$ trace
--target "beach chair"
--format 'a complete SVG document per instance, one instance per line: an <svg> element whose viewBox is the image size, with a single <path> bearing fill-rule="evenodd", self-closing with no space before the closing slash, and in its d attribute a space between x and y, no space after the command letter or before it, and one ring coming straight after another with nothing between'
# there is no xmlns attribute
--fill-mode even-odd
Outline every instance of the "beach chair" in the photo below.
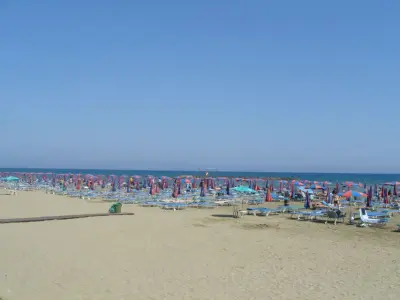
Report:
<svg viewBox="0 0 400 300"><path fill-rule="evenodd" d="M9 191L9 195L11 195L16 196L17 194L17 193L16 189L10 189Z"/></svg>
<svg viewBox="0 0 400 300"><path fill-rule="evenodd" d="M259 216L268 216L274 214L275 214L275 215L280 213L280 210L278 209L262 208L260 208L256 214Z"/></svg>
<svg viewBox="0 0 400 300"><path fill-rule="evenodd" d="M247 211L243 210L242 211L239 207L235 205L234 207L233 205L233 218L243 218L247 213Z"/></svg>
<svg viewBox="0 0 400 300"><path fill-rule="evenodd" d="M335 211L331 210L326 213L326 220L325 224L327 224L329 220L334 220L334 225L336 225L337 221L337 220L342 219L343 223L344 222L345 214L341 214L341 212L339 211Z"/></svg>
<svg viewBox="0 0 400 300"><path fill-rule="evenodd" d="M332 204L330 204L325 201L321 201L321 203L327 207L332 208L335 206Z"/></svg>
<svg viewBox="0 0 400 300"><path fill-rule="evenodd" d="M376 217L378 218L373 218L369 217L366 209L364 208L360 208L359 213L360 211L360 216L361 222L360 226L363 226L364 224L368 225L379 226L385 226L388 222L389 220L386 218L382 218Z"/></svg>
<svg viewBox="0 0 400 300"><path fill-rule="evenodd" d="M293 211L289 213L290 215L291 220L294 216L297 220L306 220L310 217L311 213L310 211Z"/></svg>

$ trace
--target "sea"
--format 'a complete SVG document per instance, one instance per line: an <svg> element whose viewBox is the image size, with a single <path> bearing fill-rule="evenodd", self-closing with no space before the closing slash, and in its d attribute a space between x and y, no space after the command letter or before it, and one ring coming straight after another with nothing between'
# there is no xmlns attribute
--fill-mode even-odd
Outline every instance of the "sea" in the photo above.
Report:
<svg viewBox="0 0 400 300"><path fill-rule="evenodd" d="M371 174L363 173L359 174L353 173L313 173L291 172L250 172L209 170L207 175L214 177L227 177L250 178L271 178L294 179L316 181L328 181L333 183L349 181L353 182L371 184L379 184L396 181L400 181L400 174ZM0 173L46 173L69 174L90 174L95 175L100 174L108 176L109 175L126 175L131 176L135 175L144 176L151 175L156 177L167 176L173 178L182 175L204 176L206 171L183 171L175 170L171 171L165 170L118 170L84 169L51 169L29 168L0 168Z"/></svg>

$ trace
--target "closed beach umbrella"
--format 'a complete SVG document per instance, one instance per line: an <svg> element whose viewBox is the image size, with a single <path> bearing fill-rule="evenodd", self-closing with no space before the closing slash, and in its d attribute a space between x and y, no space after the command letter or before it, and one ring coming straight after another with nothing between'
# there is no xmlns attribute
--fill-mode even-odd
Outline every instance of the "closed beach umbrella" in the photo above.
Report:
<svg viewBox="0 0 400 300"><path fill-rule="evenodd" d="M389 201L388 192L387 188L384 188L384 202L385 204L389 204Z"/></svg>
<svg viewBox="0 0 400 300"><path fill-rule="evenodd" d="M196 189L196 178L193 178L192 185L192 189Z"/></svg>
<svg viewBox="0 0 400 300"><path fill-rule="evenodd" d="M150 186L149 194L151 195L154 195L155 194L154 185L151 181Z"/></svg>
<svg viewBox="0 0 400 300"><path fill-rule="evenodd" d="M177 196L178 196L176 183L174 183L173 186L173 191L172 196L173 198L177 198Z"/></svg>
<svg viewBox="0 0 400 300"><path fill-rule="evenodd" d="M115 176L112 180L113 180L112 183L112 191L115 192L116 190L117 183L116 180L117 180Z"/></svg>
<svg viewBox="0 0 400 300"><path fill-rule="evenodd" d="M306 209L310 208L310 199L309 194L307 191L306 194L304 206Z"/></svg>
<svg viewBox="0 0 400 300"><path fill-rule="evenodd" d="M76 189L79 190L80 190L81 180L79 174L78 176L76 185Z"/></svg>
<svg viewBox="0 0 400 300"><path fill-rule="evenodd" d="M91 187L90 185L91 190L94 190L94 185L95 181L93 175L91 178Z"/></svg>
<svg viewBox="0 0 400 300"><path fill-rule="evenodd" d="M130 192L130 188L131 180L133 178L128 178L126 191L127 191L128 194Z"/></svg>
<svg viewBox="0 0 400 300"><path fill-rule="evenodd" d="M272 198L271 193L269 189L267 189L265 201L268 202L272 202Z"/></svg>
<svg viewBox="0 0 400 300"><path fill-rule="evenodd" d="M372 186L370 186L368 193L366 205L366 207L371 207L372 195L372 191L373 193L372 188Z"/></svg>
<svg viewBox="0 0 400 300"><path fill-rule="evenodd" d="M153 195L153 184L150 184L150 188L149 193L151 195Z"/></svg>
<svg viewBox="0 0 400 300"><path fill-rule="evenodd" d="M201 186L200 197L205 197L205 189L204 182Z"/></svg>
<svg viewBox="0 0 400 300"><path fill-rule="evenodd" d="M205 182L202 180L200 184L201 189L200 193L200 197L205 197L205 191L206 189Z"/></svg>
<svg viewBox="0 0 400 300"><path fill-rule="evenodd" d="M291 199L294 199L295 195L294 184L292 184L291 187Z"/></svg>
<svg viewBox="0 0 400 300"><path fill-rule="evenodd" d="M229 195L230 195L230 182L231 181L227 180L226 190L226 194Z"/></svg>
<svg viewBox="0 0 400 300"><path fill-rule="evenodd" d="M331 203L332 201L331 196L330 189L328 186L327 191L327 203Z"/></svg>

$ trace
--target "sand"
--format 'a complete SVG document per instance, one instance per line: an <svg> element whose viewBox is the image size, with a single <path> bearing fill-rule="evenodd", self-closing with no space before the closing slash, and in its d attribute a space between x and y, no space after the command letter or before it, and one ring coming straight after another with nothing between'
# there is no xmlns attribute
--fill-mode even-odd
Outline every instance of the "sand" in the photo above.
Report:
<svg viewBox="0 0 400 300"><path fill-rule="evenodd" d="M158 208L143 208L132 205L123 205L123 212L135 212L135 216L105 217L35 223L0 224L0 297L7 300L80 299L112 300L131 299L216 299L220 300L231 299L395 299L400 287L400 233L393 233L389 229L359 228L340 224L336 226L319 223L291 220L283 216L256 217L248 216L242 219L235 219L225 216L231 213L231 208L220 208L213 210L164 211ZM0 195L0 218L43 216L47 215L106 212L110 203L97 203L38 192L21 192L16 196Z"/></svg>

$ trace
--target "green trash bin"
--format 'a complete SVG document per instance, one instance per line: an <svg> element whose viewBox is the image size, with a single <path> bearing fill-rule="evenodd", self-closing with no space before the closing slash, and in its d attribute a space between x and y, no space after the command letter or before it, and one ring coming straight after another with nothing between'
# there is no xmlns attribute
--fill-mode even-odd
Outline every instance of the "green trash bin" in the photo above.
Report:
<svg viewBox="0 0 400 300"><path fill-rule="evenodd" d="M122 203L117 202L117 203L112 204L112 205L109 210L109 213L121 213Z"/></svg>

